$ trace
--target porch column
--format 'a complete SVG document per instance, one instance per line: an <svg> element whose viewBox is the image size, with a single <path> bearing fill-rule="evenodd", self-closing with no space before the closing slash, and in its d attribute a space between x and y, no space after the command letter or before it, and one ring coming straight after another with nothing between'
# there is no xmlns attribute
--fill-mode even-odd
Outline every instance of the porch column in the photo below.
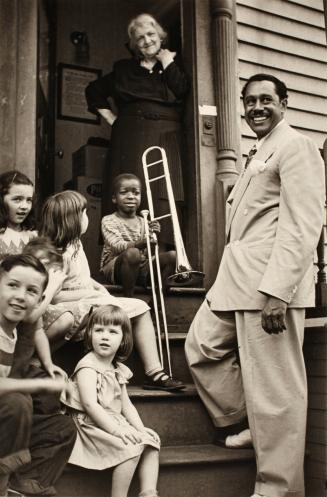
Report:
<svg viewBox="0 0 327 497"><path fill-rule="evenodd" d="M21 170L33 181L35 176L36 112L37 60L37 0L0 0L0 7L0 65L1 69L0 80L0 173L13 168Z"/></svg>
<svg viewBox="0 0 327 497"><path fill-rule="evenodd" d="M215 99L217 110L217 163L216 180L217 190L218 256L222 254L225 242L225 202L228 192L237 179L238 173L236 167L238 143L238 111L236 89L237 85L236 74L237 50L234 0L210 0L210 11L212 22L213 65L215 89Z"/></svg>

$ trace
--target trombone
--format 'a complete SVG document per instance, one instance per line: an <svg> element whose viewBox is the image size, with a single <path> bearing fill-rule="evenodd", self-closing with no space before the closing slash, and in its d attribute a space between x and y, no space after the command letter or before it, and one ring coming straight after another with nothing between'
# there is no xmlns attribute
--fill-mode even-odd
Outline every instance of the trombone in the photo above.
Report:
<svg viewBox="0 0 327 497"><path fill-rule="evenodd" d="M181 233L171 181L166 153L163 147L153 146L145 150L142 156L142 160L149 211L140 211L145 221L145 230L146 234L152 292L159 346L159 353L161 362L163 366L163 358L159 314L157 305L158 303L155 288L153 265L151 254L151 248L149 228L147 219L149 214L151 221L164 219L170 217L172 222L176 254L176 265L175 274L168 278L174 286L186 286L195 285L202 281L204 276L202 272L193 270L188 260L185 249ZM162 180L163 178L166 183L166 187L170 212L159 216L155 216L151 188L151 182ZM171 377L171 364L167 323L163 293L159 259L159 248L156 242L154 258L155 258L159 294L161 307L169 371ZM148 169L156 165L161 165L164 173L152 178L149 177ZM147 162L148 154L157 149L161 153L161 158L153 162Z"/></svg>

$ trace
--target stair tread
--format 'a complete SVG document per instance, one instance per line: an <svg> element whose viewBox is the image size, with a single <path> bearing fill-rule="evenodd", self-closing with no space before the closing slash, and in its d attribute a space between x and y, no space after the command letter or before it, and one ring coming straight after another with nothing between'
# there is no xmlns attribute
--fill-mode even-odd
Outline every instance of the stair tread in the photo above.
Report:
<svg viewBox="0 0 327 497"><path fill-rule="evenodd" d="M198 444L194 445L188 445L166 446L161 448L160 453L160 466L202 464L229 463L240 461L250 461L255 458L253 449L228 449L212 444ZM90 470L68 463L65 468L64 473L74 473L82 471L90 471Z"/></svg>
<svg viewBox="0 0 327 497"><path fill-rule="evenodd" d="M144 390L141 386L135 385L137 386L128 386L128 392L130 397L136 398L165 398L174 397L183 398L192 396L193 397L198 396L198 394L195 386L191 384L187 384L185 389L181 391L175 392L168 392L160 390Z"/></svg>
<svg viewBox="0 0 327 497"><path fill-rule="evenodd" d="M202 287L170 287L168 290L168 295L187 295L191 294L192 295L196 294L203 295L206 293L206 289ZM122 293L122 286L118 285L108 284L102 283L108 290L111 293L117 292L118 293ZM135 286L135 294L151 294L152 292L150 285L149 287Z"/></svg>
<svg viewBox="0 0 327 497"><path fill-rule="evenodd" d="M191 464L218 463L230 463L238 461L254 460L254 453L253 449L230 449L211 444L204 444L202 445L198 444L196 445L190 445L170 446L162 447L160 454L160 464L163 465Z"/></svg>

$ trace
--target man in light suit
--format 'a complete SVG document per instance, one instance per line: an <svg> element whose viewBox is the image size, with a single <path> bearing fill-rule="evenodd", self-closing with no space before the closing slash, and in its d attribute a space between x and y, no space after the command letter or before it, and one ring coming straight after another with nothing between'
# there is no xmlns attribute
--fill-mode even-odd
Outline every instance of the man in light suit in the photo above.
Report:
<svg viewBox="0 0 327 497"><path fill-rule="evenodd" d="M324 201L324 169L319 151L312 140L292 129L284 120L287 103L287 87L272 75L258 74L249 79L242 91L246 121L257 136L256 153L243 170L228 199L227 228L227 242L215 283L209 291L190 328L185 347L187 359L198 391L216 427L228 427L242 422L247 415L257 462L257 475L253 497L304 497L303 471L307 402L306 372L302 350L304 328L305 308L314 306L314 254L322 228Z"/></svg>

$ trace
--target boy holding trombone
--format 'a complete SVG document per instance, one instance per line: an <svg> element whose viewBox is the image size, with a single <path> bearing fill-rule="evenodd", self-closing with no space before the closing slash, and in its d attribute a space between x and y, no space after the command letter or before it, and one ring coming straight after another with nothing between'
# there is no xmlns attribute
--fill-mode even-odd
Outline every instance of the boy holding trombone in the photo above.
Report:
<svg viewBox="0 0 327 497"><path fill-rule="evenodd" d="M141 180L133 174L125 173L114 178L112 202L116 205L116 212L102 218L101 226L104 242L100 269L109 283L122 285L124 296L133 297L136 283L145 287L149 282L149 267L148 256L146 248L147 244L145 232L145 219L137 214L141 201ZM174 273L176 264L176 252L171 250L159 253L159 259L162 277L163 290L167 289L167 278ZM155 234L160 232L160 225L158 221L149 221L150 233ZM150 240L152 244L156 243L156 236L151 236Z"/></svg>

